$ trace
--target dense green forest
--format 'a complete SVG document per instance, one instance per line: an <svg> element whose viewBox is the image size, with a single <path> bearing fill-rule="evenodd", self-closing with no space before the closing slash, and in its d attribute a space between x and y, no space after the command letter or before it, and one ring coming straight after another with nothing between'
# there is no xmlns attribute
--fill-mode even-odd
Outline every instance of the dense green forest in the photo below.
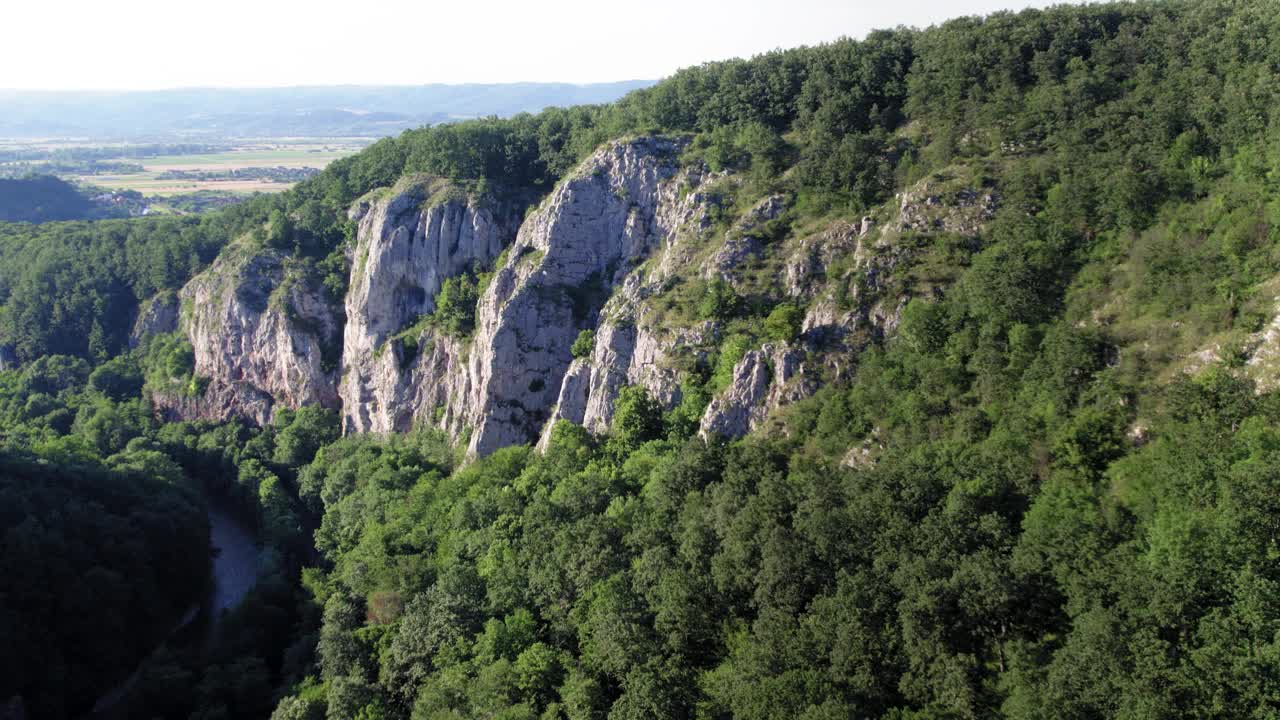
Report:
<svg viewBox="0 0 1280 720"><path fill-rule="evenodd" d="M299 639L292 634L306 605L298 603L298 571L312 555L302 508L290 491L294 468L307 464L319 446L337 439L337 426L332 414L309 408L281 415L274 426L261 429L232 425L157 424L140 392L146 376L182 354L164 338L91 369L82 358L52 355L0 375L0 571L0 631L7 640L0 654L0 697L22 696L29 717L79 717L147 655L125 716L189 717L255 717L270 714L277 677L303 677L285 653ZM221 625L224 629L212 648L188 641L160 646L188 609L204 600L209 574L209 530L204 504L211 493L223 497L255 526L262 543L258 585Z"/></svg>
<svg viewBox="0 0 1280 720"><path fill-rule="evenodd" d="M263 578L212 649L174 646L150 657L131 703L140 717L491 718L1266 718L1280 713L1280 400L1266 368L1244 367L1244 349L1274 317L1280 266L1280 14L1272 0L1172 0L1057 8L976 18L691 68L614 103L444 125L385 139L289 191L200 218L0 227L0 337L22 364L0 372L0 635L20 638L0 650L0 698L21 694L36 717L70 716L149 649L207 569L195 561L201 491L234 496L263 533ZM801 219L857 218L919 179L963 169L999 192L1000 209L976 240L933 234L906 272L938 289L910 300L897 331L860 352L853 377L783 411L776 431L729 442L696 438L697 391L668 413L637 387L624 391L606 436L562 422L544 452L514 446L468 463L442 434L339 437L337 417L316 407L281 413L269 427L155 422L144 397L148 378L190 374L189 348L163 335L129 351L128 325L140 299L181 285L233 238L250 233L322 275L339 303L353 228L345 212L356 198L414 172L499 192L544 193L603 141L653 132L691 138L682 161L743 172L759 188L793 192ZM781 301L732 302L709 296L706 312L735 318ZM1211 345L1220 359L1189 373L1186 358ZM62 676L26 673L33 658L53 658ZM104 594L131 613L77 605ZM767 331L786 335L795 320L780 312Z"/></svg>
<svg viewBox="0 0 1280 720"><path fill-rule="evenodd" d="M10 649L0 656L8 693L21 692L31 717L63 717L90 704L103 689L102 682L136 661L202 593L208 569L208 527L197 496L168 457L141 443L101 460L93 452L58 443L35 453L7 447L0 449L0 520L5 531L0 549L0 570L6 577L0 612L0 631Z"/></svg>

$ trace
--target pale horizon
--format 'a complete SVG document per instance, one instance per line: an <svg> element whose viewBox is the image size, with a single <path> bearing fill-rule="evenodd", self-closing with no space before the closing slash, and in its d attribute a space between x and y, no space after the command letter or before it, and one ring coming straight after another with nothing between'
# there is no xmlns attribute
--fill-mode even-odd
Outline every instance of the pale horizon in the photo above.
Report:
<svg viewBox="0 0 1280 720"><path fill-rule="evenodd" d="M397 0L371 0L356 10L338 0L263 2L228 0L215 10L203 5L199 11L156 0L127 0L106 4L54 0L37 6L25 3L6 9L12 33L0 49L0 91L121 92L162 90L544 83L588 84L661 79L684 67L804 45L814 45L895 26L924 27L956 17L1062 4L1044 0L905 0L894 4L819 0L792 0L781 13L776 3L761 0L692 2L655 0L639 10L578 0L532 3L498 0L434 7Z"/></svg>

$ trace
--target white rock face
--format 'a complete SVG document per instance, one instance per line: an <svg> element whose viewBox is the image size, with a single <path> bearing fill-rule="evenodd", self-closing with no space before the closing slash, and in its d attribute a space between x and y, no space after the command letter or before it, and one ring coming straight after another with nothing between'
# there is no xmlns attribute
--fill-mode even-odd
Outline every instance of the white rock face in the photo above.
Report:
<svg viewBox="0 0 1280 720"><path fill-rule="evenodd" d="M539 446L545 448L555 421L565 420L578 424L597 434L606 432L612 422L614 403L620 390L627 385L640 385L665 409L672 408L681 401L680 372L666 364L670 354L675 348L699 348L717 336L717 323L707 322L691 329L677 330L664 337L651 329L638 327L631 321L619 323L603 322L596 333L594 348L591 357L574 360L565 375L555 407L544 427Z"/></svg>
<svg viewBox="0 0 1280 720"><path fill-rule="evenodd" d="M221 380L213 380L203 394L197 397L190 397L178 394L152 394L152 406L159 417L167 422L201 420L219 422L234 419L246 420L261 425L269 421L273 413L275 399L252 385Z"/></svg>
<svg viewBox="0 0 1280 720"><path fill-rule="evenodd" d="M620 390L627 385L641 385L663 408L670 409L682 400L681 373L670 362L677 353L690 353L694 361L706 358L706 348L719 338L719 323L709 320L690 327L656 327L642 312L649 298L661 292L668 281L682 275L704 275L709 264L697 260L698 246L710 239L712 207L722 201L708 186L727 177L724 173L713 174L698 166L683 169L661 184L655 216L661 237L651 252L648 272L629 272L601 311L591 356L574 360L565 373L555 404L543 426L539 447L545 448L556 420L568 420L598 434L607 431L613 416L613 406Z"/></svg>
<svg viewBox="0 0 1280 720"><path fill-rule="evenodd" d="M193 278L179 293L185 312L179 324L194 348L196 376L210 379L208 388L200 398L156 400L160 411L184 419L226 420L236 416L260 424L268 423L276 405L294 409L311 403L334 408L338 403L333 374L326 366L336 361L336 351L327 363L322 351L326 343L336 343L337 323L317 281L287 267L285 258L275 250L234 248L222 254L210 268Z"/></svg>
<svg viewBox="0 0 1280 720"><path fill-rule="evenodd" d="M344 431L349 432L404 432L416 426L436 426L447 430L456 438L466 425L469 381L466 342L428 328L416 338L416 347L397 342L388 344L382 351L371 354L361 363L359 385L354 384L349 373L341 387L344 393L358 387L362 395L344 397Z"/></svg>
<svg viewBox="0 0 1280 720"><path fill-rule="evenodd" d="M479 305L477 330L470 363L470 452L481 456L505 445L535 442L562 393L561 384L573 360L569 351L580 330L595 327L600 309L612 291L649 254L674 235L679 225L681 200L675 186L677 142L646 138L613 143L597 151L563 182L521 228L505 266L498 269ZM632 353L635 339L601 328L600 352ZM582 370L578 370L565 398L571 402L581 395Z"/></svg>
<svg viewBox="0 0 1280 720"><path fill-rule="evenodd" d="M141 304L129 337L129 348L135 348L146 338L152 335L170 333L178 329L179 301L177 295L170 290L155 295Z"/></svg>
<svg viewBox="0 0 1280 720"><path fill-rule="evenodd" d="M857 353L870 342L894 333L912 291L903 286L900 269L910 262L915 244L899 242L903 233L947 232L970 236L978 234L994 214L1000 200L995 193L962 189L952 192L937 191L924 180L898 197L897 215L888 227L878 228L874 217L865 217L856 223L839 222L822 232L801 240L783 265L782 286L789 297L808 305L797 347L767 345L746 354L735 367L731 384L709 403L701 421L700 435L736 438L759 428L778 407L810 396L817 388L820 376L829 383L847 380L855 369ZM781 198L769 197L756 204L746 219L761 222L777 216L785 207ZM833 275L833 268L843 268L839 276ZM715 257L724 257L729 245Z"/></svg>
<svg viewBox="0 0 1280 720"><path fill-rule="evenodd" d="M428 188L420 184L401 189L382 201L357 204L350 216L360 219L345 309L347 322L344 333L340 390L346 432L404 432L424 416L434 422L435 407L454 403L466 393L443 392L445 386L465 389L464 346L456 340L430 331L408 340L426 352L407 351L402 343L387 344L387 340L435 309L435 300L444 280L468 271L485 270L515 236L518 220L516 211L493 201L483 201L452 195L434 201L427 197Z"/></svg>
<svg viewBox="0 0 1280 720"><path fill-rule="evenodd" d="M731 283L735 282L737 273L743 265L755 259L763 253L765 244L757 235L765 224L781 215L787 208L790 202L788 197L776 194L767 196L755 204L734 226L723 243L711 256L702 271L703 277L709 280L717 279Z"/></svg>
<svg viewBox="0 0 1280 720"><path fill-rule="evenodd" d="M897 196L899 203L897 223L901 229L922 232L943 231L970 236L976 235L993 218L1000 203L1000 196L993 192L970 188L963 188L947 193L938 188L927 178Z"/></svg>
<svg viewBox="0 0 1280 720"><path fill-rule="evenodd" d="M899 277L916 244L896 242L906 234L976 232L997 207L997 195L919 187L857 223L839 222L808 237L791 237L776 231L793 199L773 194L754 203L724 235L713 218L738 204L749 187L735 176L677 165L683 143L658 137L617 141L597 150L553 190L522 224L520 204L470 198L438 182L408 182L355 203L347 216L358 224L342 327L318 282L288 268L288 261L275 251L234 246L180 292L185 314L180 324L196 348L196 373L211 380L201 398L156 398L157 409L168 417L269 421L275 409L313 403L341 409L345 432L401 432L429 424L466 440L472 457L549 437L551 424L563 418L599 434L608 430L621 387L641 385L667 410L681 402L682 370L706 363L722 338L721 323L688 320L688 296L663 295L721 279L756 299L786 297L807 309L798 338L749 351L734 368L732 382L705 408L699 434L735 438L760 428L777 408L813 394L819 382L848 378L862 346L892 331L911 292ZM476 309L476 329L465 339L431 328L408 330L434 307L446 278L493 269ZM594 331L594 345L588 357L573 359L570 348L583 329Z"/></svg>
<svg viewBox="0 0 1280 720"><path fill-rule="evenodd" d="M759 427L777 407L810 396L815 389L804 371L804 350L780 344L766 344L761 349L747 352L735 366L732 381L707 407L701 420L699 434L705 438L716 436L727 438L738 438Z"/></svg>
<svg viewBox="0 0 1280 720"><path fill-rule="evenodd" d="M813 299L827 279L827 267L838 258L855 252L861 258L862 239L865 235L854 224L838 223L825 231L805 239L787 260L784 270L787 296L804 301Z"/></svg>

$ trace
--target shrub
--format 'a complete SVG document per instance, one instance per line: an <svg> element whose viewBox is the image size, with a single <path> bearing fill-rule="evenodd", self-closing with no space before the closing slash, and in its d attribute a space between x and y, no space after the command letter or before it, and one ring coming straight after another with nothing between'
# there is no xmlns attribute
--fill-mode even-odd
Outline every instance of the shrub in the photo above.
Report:
<svg viewBox="0 0 1280 720"><path fill-rule="evenodd" d="M899 336L915 350L924 353L938 352L945 344L949 328L947 323L946 310L941 304L928 302L916 297L909 302L903 312L899 332Z"/></svg>
<svg viewBox="0 0 1280 720"><path fill-rule="evenodd" d="M752 338L744 334L736 334L725 339L720 349L714 371L711 378L711 386L713 390L717 391L727 386L732 382L734 369L751 348L753 343Z"/></svg>
<svg viewBox="0 0 1280 720"><path fill-rule="evenodd" d="M764 326L766 336L771 340L778 342L791 342L799 336L804 317L804 311L793 303L785 302L775 307L765 319Z"/></svg>
<svg viewBox="0 0 1280 720"><path fill-rule="evenodd" d="M114 400L125 400L137 396L142 390L142 370L132 355L120 355L98 366L89 376L89 387Z"/></svg>
<svg viewBox="0 0 1280 720"><path fill-rule="evenodd" d="M433 314L434 324L450 334L460 336L468 335L475 328L475 311L479 296L478 288L474 278L465 274L444 280L436 299L436 308Z"/></svg>
<svg viewBox="0 0 1280 720"><path fill-rule="evenodd" d="M594 332L588 328L580 332L571 347L571 353L573 357L581 359L590 356L594 348Z"/></svg>
<svg viewBox="0 0 1280 720"><path fill-rule="evenodd" d="M625 444L633 446L660 437L663 430L662 408L642 386L628 386L621 389L616 400L611 430L613 436Z"/></svg>
<svg viewBox="0 0 1280 720"><path fill-rule="evenodd" d="M731 285L720 279L716 279L708 283L698 304L698 314L703 319L715 319L724 320L733 317L741 307L741 299Z"/></svg>

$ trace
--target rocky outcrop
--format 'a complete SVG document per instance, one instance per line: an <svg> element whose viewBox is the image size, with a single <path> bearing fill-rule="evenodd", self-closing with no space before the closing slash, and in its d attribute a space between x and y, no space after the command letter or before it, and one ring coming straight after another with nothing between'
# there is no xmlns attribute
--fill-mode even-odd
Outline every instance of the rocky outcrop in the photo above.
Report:
<svg viewBox="0 0 1280 720"><path fill-rule="evenodd" d="M776 219L789 207L790 199L785 195L773 194L760 200L731 228L722 244L710 257L703 268L703 276L709 280L717 279L732 283L737 279L738 272L745 264L761 255L764 251L765 241L761 236L767 223Z"/></svg>
<svg viewBox="0 0 1280 720"><path fill-rule="evenodd" d="M655 137L613 143L597 151L556 188L522 227L504 266L498 268L478 306L476 337L470 361L470 453L484 455L502 446L536 441L561 393L561 383L573 360L569 350L580 330L595 327L600 309L613 290L657 247L675 234L680 197L672 181L677 172L676 159L680 144Z"/></svg>
<svg viewBox="0 0 1280 720"><path fill-rule="evenodd" d="M238 243L222 254L212 266L191 280L179 293L184 310L179 324L194 348L196 377L207 379L207 387L200 396L189 398L154 398L158 411L176 419L224 420L237 417L259 424L268 423L277 405L293 409L310 404L338 407L335 379L338 323L318 281L295 267L279 252Z"/></svg>
<svg viewBox="0 0 1280 720"><path fill-rule="evenodd" d="M848 450L842 459L841 466L856 469L863 469L873 467L876 463L881 452L885 449L885 445L881 442L879 427L873 427L870 433L858 444Z"/></svg>
<svg viewBox="0 0 1280 720"><path fill-rule="evenodd" d="M465 344L426 328L390 343L391 338L434 309L436 298L444 280L466 272L486 270L515 236L519 220L519 204L472 197L438 183L413 182L396 187L384 200L358 202L350 214L359 223L347 297L340 389L346 432L403 432L425 416L436 422L436 408L448 408L456 418L464 416L457 404L466 394ZM461 430L461 423L455 422L451 429Z"/></svg>
<svg viewBox="0 0 1280 720"><path fill-rule="evenodd" d="M1272 392L1280 387L1280 295L1272 299L1275 315L1269 323L1261 330L1248 336L1239 351L1245 358L1243 370L1245 375L1254 381L1256 392L1260 394ZM1275 278L1259 287L1259 291L1273 291L1277 283ZM1224 353L1215 344L1214 351L1215 359Z"/></svg>
<svg viewBox="0 0 1280 720"><path fill-rule="evenodd" d="M260 425L267 423L272 417L275 401L270 395L250 384L233 382L220 379L211 381L200 395L189 395L178 392L153 392L151 396L152 406L157 417L166 422L191 421L221 422L231 419L247 420Z"/></svg>
<svg viewBox="0 0 1280 720"><path fill-rule="evenodd" d="M671 365L670 360L675 351L692 351L694 363L706 356L703 349L715 340L719 329L715 322L704 322L692 328L676 329L663 333L651 328L637 326L633 318L623 321L609 321L602 323L595 336L595 343L590 357L574 360L565 374L555 406L543 429L540 447L545 447L556 420L568 420L598 434L607 431L612 421L615 400L623 386L634 385L642 387L666 410L679 404L682 396L680 371Z"/></svg>
<svg viewBox="0 0 1280 720"><path fill-rule="evenodd" d="M714 228L713 210L720 209L732 202L725 190L736 189L736 178L725 172L711 173L701 164L681 169L668 185L675 190L675 199L670 198L659 209L665 226L678 229L663 244L650 272L646 274L643 292L647 292L702 265L700 254L703 244L712 237Z"/></svg>
<svg viewBox="0 0 1280 720"><path fill-rule="evenodd" d="M544 425L540 446L544 446L556 421L565 420L581 425L594 433L601 433L607 430L612 417L612 400L621 388L632 383L631 371L638 366L642 367L653 361L636 357L639 332L634 325L603 324L597 332L592 357L575 360L566 372L550 418ZM651 347L651 337L645 334L643 344L647 348Z"/></svg>
<svg viewBox="0 0 1280 720"><path fill-rule="evenodd" d="M919 246L905 234L953 233L964 236L977 236L998 208L998 196L991 191L978 192L932 176L899 195L896 209L880 210L890 218L884 223L869 215L856 222L837 222L825 230L797 240L782 265L782 285L787 295L807 308L795 347L768 345L746 354L734 369L732 383L709 403L699 428L702 436L738 437L757 429L779 407L811 395L820 383L847 380L856 367L856 354L870 343L893 333L912 294L933 291L926 287L906 287L902 269L910 264ZM781 213L782 202L768 197L752 210L758 225Z"/></svg>
<svg viewBox="0 0 1280 720"><path fill-rule="evenodd" d="M805 351L782 344L767 344L758 350L750 351L735 365L731 384L713 400L706 409L700 423L700 435L705 438L713 437L738 438L756 429L780 406L800 400L812 394L816 388L812 378L804 370Z"/></svg>
<svg viewBox="0 0 1280 720"><path fill-rule="evenodd" d="M872 225L868 217L859 225L839 222L824 231L801 240L786 262L784 268L785 289L788 296L802 302L814 299L827 279L828 269L837 259L853 254L864 255L861 242Z"/></svg>
<svg viewBox="0 0 1280 720"><path fill-rule="evenodd" d="M856 223L836 223L824 231L801 240L786 262L784 272L786 293L798 302L808 304L801 328L801 338L813 348L847 354L860 348L870 341L893 331L906 298L893 283L896 269L911 259L912 247L896 242L897 236L876 232L875 222L869 216ZM828 367L837 370L836 378L843 377L850 365L839 356L825 359Z"/></svg>
<svg viewBox="0 0 1280 720"><path fill-rule="evenodd" d="M735 365L731 382L707 407L699 425L702 436L737 437L757 429L780 407L812 394L820 382L847 377L862 346L892 331L913 288L904 287L901 270L921 244L914 236L934 232L975 233L994 211L999 199L933 176L859 222L836 222L823 231L793 238L786 222L792 197L773 193L757 200L726 228L715 221L729 208L747 206L749 186L736 176L678 163L683 141L648 137L612 142L583 161L521 222L525 203L476 197L439 180L412 178L364 197L347 214L357 226L342 326L318 283L276 252L237 243L182 291L181 327L196 349L196 375L208 381L203 394L157 398L157 409L171 417L268 421L276 408L312 403L341 408L345 432L400 432L426 424L445 429L474 456L547 437L554 420L570 420L598 433L608 430L620 389L640 385L668 410L681 402L683 373L713 361L724 330L720 321L692 321L690 307L709 282L724 281L744 297L743 308L784 295L806 311L798 337L751 350ZM448 334L430 320L445 280L464 274L482 278L474 331L467 337ZM136 337L160 331L180 313L156 299L140 312ZM582 330L595 333L590 354L575 359L570 350Z"/></svg>
<svg viewBox="0 0 1280 720"><path fill-rule="evenodd" d="M171 333L178 329L179 309L179 302L177 294L171 291L164 291L143 302L140 306L129 337L129 348L135 348L146 338L154 335Z"/></svg>
<svg viewBox="0 0 1280 720"><path fill-rule="evenodd" d="M899 203L897 223L900 229L918 232L947 232L969 236L977 235L984 225L992 219L999 206L999 196L993 192L965 187L950 189L928 177L897 196Z"/></svg>
<svg viewBox="0 0 1280 720"><path fill-rule="evenodd" d="M971 238L980 234L999 208L999 196L994 190L975 190L961 177L953 177L944 173L928 177L896 196L897 208L887 210L890 219L882 223L869 215L857 223L839 223L824 232L803 241L785 265L786 287L790 296L811 302L801 330L810 342L857 351L867 340L893 333L910 294L934 291L928 287L904 288L902 268L910 264L919 247L907 238L907 234L924 235L944 232ZM842 275L832 277L831 268L838 267Z"/></svg>
<svg viewBox="0 0 1280 720"><path fill-rule="evenodd" d="M1280 387L1280 295L1272 298L1274 315L1269 323L1260 330L1231 341L1214 341L1187 355L1177 362L1176 366L1182 374L1197 375L1213 367L1218 367L1236 376L1253 381L1255 393L1261 394L1273 392ZM1261 294L1275 293L1280 283L1280 275L1255 288ZM1172 336L1188 332L1181 322L1170 323L1168 331Z"/></svg>
<svg viewBox="0 0 1280 720"><path fill-rule="evenodd" d="M403 432L418 426L435 426L448 430L455 438L464 431L470 418L466 404L470 379L467 363L468 345L465 340L447 335L432 328L425 328L413 337L388 343L360 362L358 386L348 374L341 387L345 393L357 387L363 395L343 397L344 432Z"/></svg>
<svg viewBox="0 0 1280 720"><path fill-rule="evenodd" d="M566 412L600 430L608 425L619 386L639 381L669 404L679 400L679 373L661 363L668 339L601 309L619 287L629 286L636 295L615 294L619 308L651 291L660 273L645 278L636 268L658 248L670 249L672 257L689 247L677 229L694 236L711 225L706 209L715 199L698 190L711 175L701 168L678 169L679 140L643 138L609 144L589 157L519 226L522 206L476 200L438 183L414 181L365 197L348 214L358 225L357 240L350 253L351 271L340 354L327 352L337 324L316 283L288 272L283 258L272 251L233 247L180 293L188 313L180 325L196 349L196 375L209 381L203 395L156 398L157 409L168 417L221 419L236 416L267 423L275 407L312 403L341 408L347 432L399 432L427 422L469 439L473 455L536 439L564 392ZM496 263L476 312L477 326L471 338L451 337L417 320L432 312L443 280L464 272L484 270ZM569 402L575 385L561 386L573 360L568 348L585 327L598 331L597 359L589 371L580 409ZM340 362L340 372L330 369L331 356Z"/></svg>
<svg viewBox="0 0 1280 720"><path fill-rule="evenodd" d="M821 382L847 379L855 367L857 353L869 343L894 332L910 295L930 288L907 288L901 274L919 247L904 234L953 233L973 236L991 219L999 201L994 192L975 192L955 185L954 177L941 187L931 177L900 196L897 205L853 223L838 222L821 232L786 243L781 259L769 260L778 246L777 223L791 203L786 195L769 195L756 202L730 227L722 241L708 245L711 211L739 187L732 176L705 174L672 182L683 183L681 196L695 201L671 215L678 221L666 223L653 270L642 279L630 275L605 309L590 357L573 360L564 373L554 408L543 430L545 444L553 422L564 418L598 433L608 429L614 400L623 385L643 385L663 407L670 408L680 401L678 357L693 365L706 359L718 344L720 330L714 322L683 329L663 327L646 310L649 296L662 294L668 282L692 270L705 281L720 280L737 286L744 281L743 269L777 263L780 289L807 309L799 338L788 344L769 344L747 353L735 367L730 384L712 400L701 418L700 435L734 438L759 429L778 408L812 395Z"/></svg>

